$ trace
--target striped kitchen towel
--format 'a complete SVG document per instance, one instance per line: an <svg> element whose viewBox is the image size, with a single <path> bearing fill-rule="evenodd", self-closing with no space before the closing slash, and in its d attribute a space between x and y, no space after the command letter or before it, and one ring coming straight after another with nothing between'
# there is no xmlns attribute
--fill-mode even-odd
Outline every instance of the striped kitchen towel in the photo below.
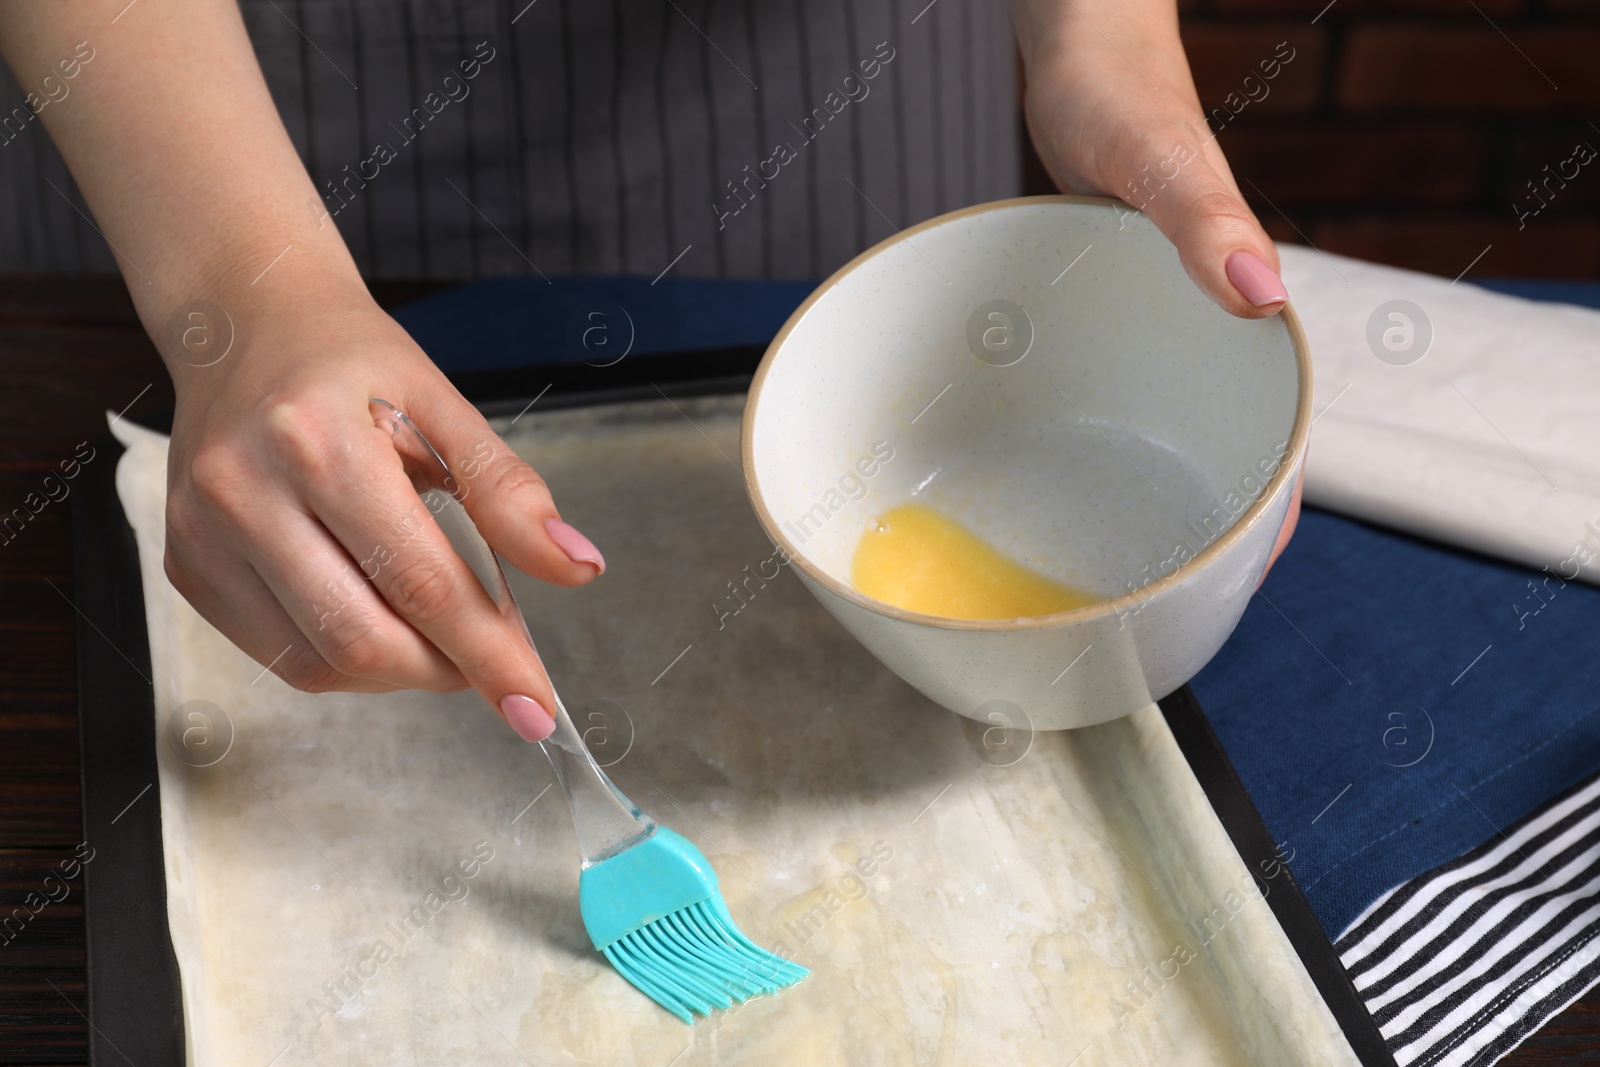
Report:
<svg viewBox="0 0 1600 1067"><path fill-rule="evenodd" d="M1335 948L1401 1067L1483 1067L1498 1061L1600 979L1600 775L1559 796L1468 853L1396 887L1372 904L1337 940Z"/></svg>

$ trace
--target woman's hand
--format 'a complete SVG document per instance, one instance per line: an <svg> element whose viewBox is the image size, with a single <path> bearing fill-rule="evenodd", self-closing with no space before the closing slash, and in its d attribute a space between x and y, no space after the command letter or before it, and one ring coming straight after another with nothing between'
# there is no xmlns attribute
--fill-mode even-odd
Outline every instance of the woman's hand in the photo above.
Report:
<svg viewBox="0 0 1600 1067"><path fill-rule="evenodd" d="M1047 169L1062 190L1115 197L1144 212L1176 247L1189 276L1222 308L1241 317L1263 317L1277 311L1288 298L1278 272L1278 253L1242 197L1217 142L1204 119L1178 33L1176 9L1172 0L1016 0L1016 21L1026 80L1025 112L1032 139Z"/></svg>
<svg viewBox="0 0 1600 1067"><path fill-rule="evenodd" d="M1015 18L1026 78L1025 113L1031 137L1050 175L1064 191L1113 196L1144 212L1173 243L1188 274L1211 299L1231 314L1252 319L1275 314L1287 300L1276 249L1243 199L1215 137L1205 121L1181 43L1174 0L1015 0ZM1300 511L1302 477L1295 485L1290 508L1268 563L1269 571L1295 531Z"/></svg>
<svg viewBox="0 0 1600 1067"><path fill-rule="evenodd" d="M501 615L422 505L388 433L375 427L368 400L381 397L408 412L469 487L464 503L488 541L519 568L558 585L580 585L604 570L598 550L559 518L544 483L502 443L395 322L376 308L277 115L234 0L130 5L124 0L85 0L69 5L0 5L0 47L18 80L33 86L57 70L63 56L94 54L74 78L71 103L40 112L117 258L144 323L173 376L177 405L170 453L166 570L175 587L222 633L290 683L305 690L478 689L524 737L537 741L552 731L553 693L542 665L514 623ZM207 347L204 317L225 315L234 343L219 360Z"/></svg>
<svg viewBox="0 0 1600 1067"><path fill-rule="evenodd" d="M419 500L388 431L375 427L368 399L381 396L410 415L448 462L465 489L463 502L487 540L520 570L567 587L590 581L605 569L601 555L588 540L560 519L545 483L502 442L394 321L370 302L363 288L336 280L303 287L298 299L278 293L268 313L236 323L238 341L221 361L193 366L178 336L157 338L170 352L178 398L168 465L166 572L173 584L216 629L292 685L305 691L478 690L529 740L540 740L552 730L552 690L544 669L514 623L502 616Z"/></svg>

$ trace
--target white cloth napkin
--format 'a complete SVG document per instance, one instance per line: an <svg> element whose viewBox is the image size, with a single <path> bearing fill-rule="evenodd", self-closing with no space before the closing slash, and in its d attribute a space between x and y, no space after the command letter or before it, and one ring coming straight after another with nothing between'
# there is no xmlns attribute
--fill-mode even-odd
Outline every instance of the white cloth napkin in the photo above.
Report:
<svg viewBox="0 0 1600 1067"><path fill-rule="evenodd" d="M1307 502L1412 533L1600 584L1600 312L1574 306L1543 303L1492 293L1472 285L1293 246L1281 246L1283 278L1309 337L1315 376L1314 419L1303 491Z"/></svg>

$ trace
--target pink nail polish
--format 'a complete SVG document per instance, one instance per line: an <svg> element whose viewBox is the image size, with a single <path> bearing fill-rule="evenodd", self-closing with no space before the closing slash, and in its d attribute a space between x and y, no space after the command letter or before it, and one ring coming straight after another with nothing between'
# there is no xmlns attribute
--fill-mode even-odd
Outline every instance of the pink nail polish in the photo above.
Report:
<svg viewBox="0 0 1600 1067"><path fill-rule="evenodd" d="M1260 257L1250 251L1238 251L1229 256L1224 267L1230 280L1244 297L1259 308L1288 301L1288 294L1278 274Z"/></svg>
<svg viewBox="0 0 1600 1067"><path fill-rule="evenodd" d="M500 708L512 728L526 741L539 742L549 737L555 728L554 718L535 700L522 694L510 694L501 699Z"/></svg>
<svg viewBox="0 0 1600 1067"><path fill-rule="evenodd" d="M605 570L605 561L597 547L585 536L574 527L558 518L550 518L545 521L545 529L553 541L575 562L594 564L602 575Z"/></svg>

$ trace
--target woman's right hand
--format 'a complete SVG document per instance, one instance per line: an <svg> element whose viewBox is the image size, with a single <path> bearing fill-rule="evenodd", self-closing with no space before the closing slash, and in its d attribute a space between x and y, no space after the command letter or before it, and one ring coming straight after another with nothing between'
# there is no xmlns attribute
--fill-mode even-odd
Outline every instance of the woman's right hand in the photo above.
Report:
<svg viewBox="0 0 1600 1067"><path fill-rule="evenodd" d="M477 688L525 738L549 734L554 697L542 665L514 622L503 617L433 522L404 472L391 436L374 425L368 400L380 396L406 411L463 477L472 469L466 506L488 541L518 568L558 585L591 581L605 566L591 543L561 520L542 480L505 445L400 328L372 302L328 210L336 199L312 182L285 131L254 56L238 4L225 0L169 5L83 0L74 4L0 5L0 51L22 85L71 78L72 99L39 112L118 262L141 317L172 373L178 403L169 455L166 570L175 587L222 633L294 686L309 691ZM221 310L237 338L220 361L193 351L192 313L204 302Z"/></svg>
<svg viewBox="0 0 1600 1067"><path fill-rule="evenodd" d="M177 402L168 466L166 574L197 611L245 652L299 690L378 692L412 687L446 693L473 686L528 740L540 740L552 730L553 690L541 662L514 622L501 615L463 560L457 556L410 483L390 434L374 425L368 399L381 396L411 416L467 487L463 502L488 542L517 568L565 587L584 584L605 570L602 555L582 534L561 520L545 482L508 447L393 320L374 305L356 277L298 285L295 298L276 297L269 311L247 305L233 349L208 367L185 350L181 328L158 340L173 372Z"/></svg>

